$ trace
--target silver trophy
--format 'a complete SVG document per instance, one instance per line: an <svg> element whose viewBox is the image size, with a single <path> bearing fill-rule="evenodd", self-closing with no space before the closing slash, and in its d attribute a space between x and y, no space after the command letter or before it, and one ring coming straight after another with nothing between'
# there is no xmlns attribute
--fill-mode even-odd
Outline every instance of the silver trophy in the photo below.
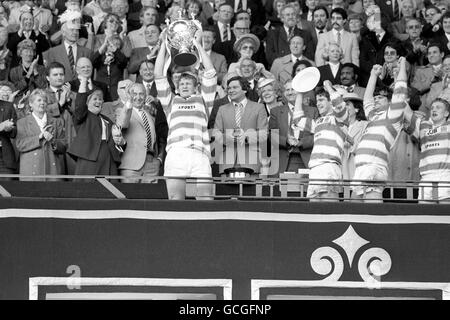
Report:
<svg viewBox="0 0 450 320"><path fill-rule="evenodd" d="M202 31L201 23L192 16L191 20L184 17L182 10L179 10L179 16L169 24L166 38L167 36L167 44L174 62L176 65L183 66L190 66L196 63L198 59L198 54L193 43L194 36L198 31Z"/></svg>

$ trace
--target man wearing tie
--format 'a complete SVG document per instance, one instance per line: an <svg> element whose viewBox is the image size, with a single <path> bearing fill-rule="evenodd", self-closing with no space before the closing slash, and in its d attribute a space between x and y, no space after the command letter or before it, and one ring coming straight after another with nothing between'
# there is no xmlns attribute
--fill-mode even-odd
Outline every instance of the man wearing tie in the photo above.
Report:
<svg viewBox="0 0 450 320"><path fill-rule="evenodd" d="M227 87L230 103L219 108L216 119L214 130L216 157L216 163L219 162L219 171L222 175L226 175L230 170L245 172L256 175L260 172L261 162L260 162L262 146L267 139L268 122L267 121L267 113L263 105L246 99L246 93L249 89L248 84L242 77L237 76L230 78L227 82Z"/></svg>
<svg viewBox="0 0 450 320"><path fill-rule="evenodd" d="M128 90L129 93L128 100L123 107L116 110L117 116L116 124L124 130L124 137L127 142L127 146L121 158L121 163L119 167L120 175L126 177L121 181L126 183L133 182L139 182L146 183L155 182L154 177L160 174L165 155L165 149L167 141L168 128L164 113L161 107L157 108L157 105L153 102L148 103L146 92L145 88L143 84L135 83L130 86ZM131 177L143 177L140 181ZM164 118L158 120L158 114Z"/></svg>
<svg viewBox="0 0 450 320"><path fill-rule="evenodd" d="M82 57L86 57L91 61L94 53L90 50L77 44L79 36L79 30L76 25L72 24L64 23L61 28L63 39L62 44L51 48L43 54L45 65L49 65L53 62L59 62L65 67L65 82L71 81L76 78L75 65L78 60Z"/></svg>
<svg viewBox="0 0 450 320"><path fill-rule="evenodd" d="M235 37L231 30L230 23L234 15L233 7L228 3L222 3L218 9L218 20L214 27L215 32L218 36L212 48L212 50L223 55L228 59L233 56L233 44L235 40ZM228 65L231 61L227 60Z"/></svg>
<svg viewBox="0 0 450 320"><path fill-rule="evenodd" d="M331 16L332 30L328 32L321 34L318 39L318 42L315 54L315 61L317 66L321 66L325 64L325 60L323 54L326 50L325 49L331 41L339 45L343 52L343 58L341 62L350 62L358 66L359 66L359 53L360 53L358 41L356 35L345 30L344 31L344 26L347 20L347 12L341 8L332 9Z"/></svg>

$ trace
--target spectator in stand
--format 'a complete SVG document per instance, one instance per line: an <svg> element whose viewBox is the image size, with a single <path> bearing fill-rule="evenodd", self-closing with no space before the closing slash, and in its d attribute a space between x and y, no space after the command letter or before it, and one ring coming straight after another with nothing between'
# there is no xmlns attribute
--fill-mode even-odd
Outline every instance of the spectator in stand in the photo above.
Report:
<svg viewBox="0 0 450 320"><path fill-rule="evenodd" d="M291 4L288 4L281 9L281 18L283 22L283 26L268 31L266 42L266 57L269 65L272 65L273 61L277 58L285 56L290 53L289 44L289 39L294 35L300 35L304 40L306 47L304 54L308 59L313 59L314 55L313 48L313 43L311 34L304 30L300 30L297 26L297 12L295 6Z"/></svg>
<svg viewBox="0 0 450 320"><path fill-rule="evenodd" d="M93 0L88 3L87 3L83 9L83 13L92 17L104 13L102 12L107 12L112 9L111 8L111 0Z"/></svg>
<svg viewBox="0 0 450 320"><path fill-rule="evenodd" d="M418 67L415 72L414 77L411 83L411 86L419 91L419 94L423 95L429 92L432 84L436 82L440 82L442 79L442 62L444 55L444 51L441 47L441 43L434 42L428 45L427 53L427 57L429 64L425 66Z"/></svg>
<svg viewBox="0 0 450 320"><path fill-rule="evenodd" d="M216 40L216 35L213 28L209 27L203 29L202 36L202 43L203 47L206 52L210 57L216 71L217 72L218 84L221 84L223 78L227 72L227 65L226 58L222 55L213 51L212 48Z"/></svg>
<svg viewBox="0 0 450 320"><path fill-rule="evenodd" d="M442 15L442 17L440 21L442 22L442 27L437 30L437 31L433 33L432 39L433 40L429 42L440 42L441 44L441 49L444 53L445 54L450 54L450 44L449 40L450 34L450 12L446 12L446 13ZM425 26L423 32L424 36L428 36L427 35L425 28Z"/></svg>
<svg viewBox="0 0 450 320"><path fill-rule="evenodd" d="M128 100L123 108L116 109L118 126L125 130L124 138L127 140L127 146L122 156L119 169L121 175L125 177L121 182L140 182L132 177L142 177L143 179L139 181L143 183L155 182L154 177L160 175L163 166L167 141L168 126L164 112L160 104L150 97L146 95L146 90L143 84L134 83L128 89Z"/></svg>
<svg viewBox="0 0 450 320"><path fill-rule="evenodd" d="M384 86L388 87L392 85L395 79L395 74L396 68L398 71L398 60L400 56L406 56L400 43L396 42L390 42L385 46L384 53L384 61L381 75L380 76L381 82ZM406 67L407 75L411 74L410 73L410 65L406 60Z"/></svg>
<svg viewBox="0 0 450 320"><path fill-rule="evenodd" d="M139 1L135 1L130 4L128 18L128 30L131 31L137 30L141 25L141 13L144 8L151 7L155 9L154 13L156 14L155 21L150 24L155 24L159 26L164 23L164 17L167 10L166 2L163 0L143 0Z"/></svg>
<svg viewBox="0 0 450 320"><path fill-rule="evenodd" d="M64 161L63 156L66 150L67 143L66 143L63 120L51 117L47 112L47 96L45 91L41 89L36 89L29 95L29 104L33 113L18 120L17 123L17 130L16 145L20 155L20 169L19 173L26 176L43 175L59 175L63 174L63 165ZM22 181L31 180L38 180L31 178L21 178ZM56 180L54 179L38 179L41 180Z"/></svg>
<svg viewBox="0 0 450 320"><path fill-rule="evenodd" d="M221 107L218 111L215 123L214 132L216 148L216 158L219 164L219 173L223 176L229 175L233 172L242 172L249 176L257 176L260 172L262 153L267 136L268 123L265 107L261 104L251 101L246 98L246 91L249 89L248 84L242 77L236 76L227 80L227 90L230 103Z"/></svg>
<svg viewBox="0 0 450 320"><path fill-rule="evenodd" d="M354 15L348 15L348 23L349 31L354 34L355 34L357 38L358 44L360 44L362 27L363 27L361 15L352 14Z"/></svg>
<svg viewBox="0 0 450 320"><path fill-rule="evenodd" d="M313 20L311 24L312 24L310 31L313 43L313 51L316 52L317 45L319 36L324 33L328 31L329 31L329 14L327 10L324 6L316 6L313 12Z"/></svg>
<svg viewBox="0 0 450 320"><path fill-rule="evenodd" d="M358 67L351 63L347 63L342 65L339 84L334 86L337 91L339 87L349 93L356 93L362 100L364 97L365 88L358 85L359 71Z"/></svg>
<svg viewBox="0 0 450 320"><path fill-rule="evenodd" d="M268 17L268 19L272 28L276 28L280 27L284 24L281 20L281 11L283 7L287 4L287 0L275 0L273 2L269 1L266 1L266 10Z"/></svg>
<svg viewBox="0 0 450 320"><path fill-rule="evenodd" d="M22 97L27 91L32 91L37 88L44 89L47 84L45 76L45 67L38 63L38 58L36 55L36 45L32 40L26 39L17 44L17 56L20 57L21 63L20 65L11 69L10 74L10 80L15 84L17 89L20 90L18 97Z"/></svg>
<svg viewBox="0 0 450 320"><path fill-rule="evenodd" d="M271 136L272 142L276 142L279 147L279 169L278 174L285 172L298 172L298 169L308 168L310 158L314 140L313 134L299 129L295 126L293 114L297 97L297 94L292 87L292 81L288 80L284 85L284 97L286 102L274 108L270 111L269 128L271 131ZM312 108L305 108L305 114L308 118L315 119L317 116ZM278 131L273 130L278 129Z"/></svg>
<svg viewBox="0 0 450 320"><path fill-rule="evenodd" d="M303 93L302 98L302 102L303 110L312 109L313 109L312 113L316 115L312 118L315 119L319 116L318 111L316 107L316 98L315 91L314 89L307 92ZM313 66L310 61L306 60L300 60L295 63L293 67L292 74L292 79L301 71L309 67Z"/></svg>
<svg viewBox="0 0 450 320"><path fill-rule="evenodd" d="M77 43L79 36L79 26L68 21L63 23L61 28L62 32L63 40L62 44L51 48L43 54L45 63L47 66L54 62L59 62L65 67L65 83L76 79L75 65L78 60L83 57L87 57L90 61L93 55L92 51L82 46Z"/></svg>
<svg viewBox="0 0 450 320"><path fill-rule="evenodd" d="M18 44L23 40L28 39L32 40L36 45L36 52L39 58L38 63L42 65L43 63L42 57L42 53L50 48L49 42L46 38L46 36L39 31L38 26L35 22L32 14L29 10L21 13L20 18L20 26L18 31L14 33L9 33L8 45L7 43L8 49L13 53L12 67L19 65L19 58L16 53Z"/></svg>
<svg viewBox="0 0 450 320"><path fill-rule="evenodd" d="M123 75L127 65L127 59L121 51L122 45L123 43L121 39L118 35L113 35L107 39L106 37L102 46L94 53L93 62L93 66L96 70L96 80L106 85L107 87L107 96L111 97L111 100L115 100L118 98L117 91L117 85L119 81L123 79Z"/></svg>
<svg viewBox="0 0 450 320"><path fill-rule="evenodd" d="M116 14L111 13L106 15L100 28L99 33L95 36L94 47L94 53L105 43L105 38L110 38L115 35L119 36L123 42L121 51L128 59L131 55L131 44L129 39L126 35L124 30L122 29L121 24L122 22Z"/></svg>
<svg viewBox="0 0 450 320"><path fill-rule="evenodd" d="M127 69L129 74L136 74L139 70L140 65L144 61L156 58L156 56L160 47L159 43L160 33L159 28L155 25L148 25L145 29L145 36L146 46L133 49L131 55Z"/></svg>
<svg viewBox="0 0 450 320"><path fill-rule="evenodd" d="M410 18L406 23L406 32L408 36L402 43L403 47L406 52L406 60L410 63L412 67L422 66L426 57L427 51L427 46L428 40L422 37L421 36L422 26L419 20L415 18Z"/></svg>
<svg viewBox="0 0 450 320"><path fill-rule="evenodd" d="M128 33L128 37L130 41L132 49L136 48L147 47L146 34L147 26L151 25L158 26L157 21L157 17L158 13L156 9L152 7L144 7L141 9L140 16L141 28L132 31ZM159 38L159 31L158 36Z"/></svg>
<svg viewBox="0 0 450 320"><path fill-rule="evenodd" d="M359 67L359 52L360 54L359 46L356 35L345 30L344 29L344 25L347 21L347 14L345 10L341 8L332 9L331 18L332 30L319 36L315 56L315 61L317 66L321 66L325 64L326 55L324 55L330 42L335 42L342 50L343 55L341 58L343 63L347 62L351 62Z"/></svg>
<svg viewBox="0 0 450 320"><path fill-rule="evenodd" d="M33 16L33 21L37 21L37 25L36 29L43 33L43 34L47 34L52 24L53 20L52 12L42 6L42 1L38 0L39 1L20 1L24 4L19 7L13 8L10 13L9 18L8 24L9 32L17 32L20 28L20 17L23 12L32 12Z"/></svg>
<svg viewBox="0 0 450 320"><path fill-rule="evenodd" d="M77 92L79 91L79 87L81 82L82 82L86 79L88 83L88 87L89 91L96 89L100 89L103 93L102 99L108 102L113 100L108 96L107 97L108 91L107 86L103 83L92 79L93 75L93 66L91 61L87 57L83 57L78 59L76 67L77 79L70 81L71 89L72 91Z"/></svg>
<svg viewBox="0 0 450 320"><path fill-rule="evenodd" d="M2 97L4 90L8 98L12 93L11 87L3 85L0 81L0 142L1 146L0 157L0 173L5 174L12 174L16 173L17 167L17 162L15 153L11 139L15 138L17 134L17 129L16 125L17 121L17 115L15 111L13 103L7 100ZM2 178L2 180L12 180L9 178Z"/></svg>
<svg viewBox="0 0 450 320"><path fill-rule="evenodd" d="M414 19L415 9L415 2L412 0L403 0L401 3L401 19L392 23L393 34L394 36L395 37L401 41L408 39L408 35L406 31L406 26L407 22L411 19Z"/></svg>
<svg viewBox="0 0 450 320"><path fill-rule="evenodd" d="M314 11L319 5L320 0L306 0L305 3L308 10L307 11L302 13L302 18L310 22L312 22L314 19Z"/></svg>
<svg viewBox="0 0 450 320"><path fill-rule="evenodd" d="M425 119L428 119L430 116L430 109L432 102L440 96L442 92L446 91L450 85L450 56L447 56L443 59L441 68L442 72L442 80L438 82L431 83L430 91L423 96L422 104L419 110L425 114Z"/></svg>
<svg viewBox="0 0 450 320"><path fill-rule="evenodd" d="M227 63L230 64L233 56L233 44L236 40L234 35L231 31L230 24L234 14L233 8L230 4L225 2L226 3L222 3L218 9L218 20L216 24L214 24L214 30L217 36L214 44L212 49L216 52L223 55L227 59Z"/></svg>
<svg viewBox="0 0 450 320"><path fill-rule="evenodd" d="M110 0L106 1L100 1L99 3L101 10L102 11L96 14L97 15L92 16L93 20L94 35L102 32L98 29L100 29L101 25L103 22L106 15L112 13L112 9L111 6L112 2L113 1ZM122 23L120 22L117 24L119 25Z"/></svg>
<svg viewBox="0 0 450 320"><path fill-rule="evenodd" d="M343 63L341 63L343 56L343 52L341 48L338 44L334 42L330 42L325 49L324 54L327 58L327 63L318 67L321 77L318 86L322 86L323 82L327 80L331 82L334 85L339 83L340 79L340 75Z"/></svg>
<svg viewBox="0 0 450 320"><path fill-rule="evenodd" d="M260 98L258 102L264 105L267 113L267 117L270 118L270 113L272 109L278 106L282 106L286 102L279 84L275 79L267 78L260 78L258 82L258 93Z"/></svg>
<svg viewBox="0 0 450 320"><path fill-rule="evenodd" d="M311 66L315 65L313 61L306 58L303 54L306 47L304 43L304 39L300 36L295 35L289 39L290 54L286 55L286 56L275 59L270 70L270 72L274 75L275 79L281 83L285 83L292 78L291 77L293 69L293 65L298 61L305 60L309 62Z"/></svg>
<svg viewBox="0 0 450 320"><path fill-rule="evenodd" d="M123 35L125 35L128 33L127 20L127 16L129 8L128 1L126 0L112 0L111 5L111 13L116 14L120 21L120 26L122 30Z"/></svg>
<svg viewBox="0 0 450 320"><path fill-rule="evenodd" d="M77 134L67 152L76 160L75 175L118 175L118 168L123 150L122 146L126 143L121 133L120 128L114 126L111 120L100 113L103 102L103 94L101 90L97 90L89 91L87 78L82 78L76 98L74 116L74 123Z"/></svg>
<svg viewBox="0 0 450 320"><path fill-rule="evenodd" d="M235 42L233 48L238 57L238 61L230 64L228 69L228 73L234 73L238 67L241 63L242 59L246 58L253 59L254 54L259 50L260 44L258 37L250 33L240 36ZM257 70L265 70L264 64L258 63L256 65Z"/></svg>
<svg viewBox="0 0 450 320"><path fill-rule="evenodd" d="M12 52L8 49L7 45L8 37L8 31L6 27L0 27L0 81L3 80L7 80L9 77L9 75L11 67L12 57Z"/></svg>
<svg viewBox="0 0 450 320"><path fill-rule="evenodd" d="M185 9L188 17L190 20L193 17L201 23L204 27L209 25L208 21L204 15L201 15L202 9L202 2L198 0L188 0L185 5Z"/></svg>

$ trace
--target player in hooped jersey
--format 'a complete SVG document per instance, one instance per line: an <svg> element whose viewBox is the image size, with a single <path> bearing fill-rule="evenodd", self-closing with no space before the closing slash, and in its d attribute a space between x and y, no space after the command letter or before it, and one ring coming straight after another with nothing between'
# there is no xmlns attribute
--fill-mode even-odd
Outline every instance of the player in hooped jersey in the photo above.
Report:
<svg viewBox="0 0 450 320"><path fill-rule="evenodd" d="M178 84L178 95L172 93L164 68L165 63L171 58L166 48L165 37L165 32L161 34L162 44L155 63L155 81L159 99L167 117L169 130L166 149L167 153L164 170L165 176L175 178L166 180L169 199L185 199L186 182L185 177L212 178L210 162L210 138L207 128L209 115L212 108L215 96L217 81L216 71L210 58L201 45L201 32L198 32L192 41L199 54L203 65L202 74L199 81L194 71L188 71L181 74ZM212 199L212 183L207 183L207 179L201 183L197 182L197 198L202 199ZM200 92L198 92L198 84L200 84Z"/></svg>
<svg viewBox="0 0 450 320"><path fill-rule="evenodd" d="M421 178L423 188L419 188L419 200L439 200L439 202L450 201L450 123L449 119L450 109L450 103L446 100L442 98L437 98L432 103L430 117L428 120L424 120L419 117L407 106L405 110L405 123L406 131L414 137L419 140L421 150L419 167ZM429 181L435 182L439 182L439 188L435 189L436 193L434 197L433 190Z"/></svg>
<svg viewBox="0 0 450 320"><path fill-rule="evenodd" d="M388 178L388 160L389 152L393 145L397 136L402 128L404 108L406 104L407 92L407 76L406 72L405 57L399 58L399 65L400 65L394 86L394 91L390 103L388 98L380 94L374 95L377 80L380 75L383 67L379 65L374 65L372 69L370 78L365 91L364 100L364 110L369 123L366 128L356 149L355 162L356 169L353 178L355 180L376 181L386 181ZM359 199L370 199L369 202L382 202L382 194L384 186L380 184L367 185L364 181L362 184L358 183L352 187L352 198Z"/></svg>
<svg viewBox="0 0 450 320"><path fill-rule="evenodd" d="M344 142L349 138L347 133L348 127L348 111L345 103L341 95L333 89L330 81L324 81L325 90L316 92L317 107L321 117L315 120L306 117L302 111L302 95L298 94L294 111L294 122L296 127L303 131L314 133L314 145L308 165L310 169L309 176L311 182L308 187L307 196L313 201L337 201L340 190L337 181L342 179L342 159L344 151ZM336 180L333 182L329 183L322 181L314 181L315 179L326 180Z"/></svg>

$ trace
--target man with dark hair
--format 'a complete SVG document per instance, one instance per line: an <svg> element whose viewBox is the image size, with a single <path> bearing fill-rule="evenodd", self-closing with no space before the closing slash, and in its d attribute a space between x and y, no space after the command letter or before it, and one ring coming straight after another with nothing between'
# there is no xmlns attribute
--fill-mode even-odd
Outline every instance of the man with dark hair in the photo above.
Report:
<svg viewBox="0 0 450 320"><path fill-rule="evenodd" d="M344 26L347 20L347 14L345 10L341 8L334 8L331 13L331 18L332 30L328 32L321 34L318 39L318 42L315 54L315 61L317 66L321 66L325 64L325 60L326 56L323 55L327 46L331 42L335 42L341 47L343 54L342 63L351 62L359 67L359 53L360 53L358 41L356 35L345 30L344 31Z"/></svg>
<svg viewBox="0 0 450 320"><path fill-rule="evenodd" d="M17 133L17 115L14 106L12 102L4 100L2 96L7 95L9 101L12 94L12 85L5 81L1 81L0 84L0 173L5 174L12 174L16 173L17 165L17 161L15 155L15 153L11 139L15 138ZM8 178L4 178L1 180L11 180ZM2 92L6 90L5 94Z"/></svg>
<svg viewBox="0 0 450 320"><path fill-rule="evenodd" d="M231 58L233 54L233 43L235 42L236 38L231 28L230 24L234 15L233 7L227 2L221 4L218 8L218 20L213 26L216 36L216 40L214 44L212 49L216 52L226 57L228 65L231 62Z"/></svg>
<svg viewBox="0 0 450 320"><path fill-rule="evenodd" d="M413 81L411 82L411 86L419 91L421 95L426 93L430 90L432 83L439 82L442 80L442 64L444 53L441 42L433 42L429 44L427 51L427 56L429 64L425 66L418 67L415 72Z"/></svg>
<svg viewBox="0 0 450 320"><path fill-rule="evenodd" d="M313 11L312 13L313 17L312 23L313 27L311 31L311 36L312 36L314 52L315 52L320 34L322 34L328 31L329 31L329 14L326 7L322 6L316 6Z"/></svg>
<svg viewBox="0 0 450 320"><path fill-rule="evenodd" d="M359 75L359 68L355 65L351 63L344 63L341 69L340 78L340 84L334 86L334 89L339 88L343 89L348 92L353 92L357 94L362 100L364 97L365 88L358 86L357 83Z"/></svg>
<svg viewBox="0 0 450 320"><path fill-rule="evenodd" d="M128 74L136 74L139 70L139 68L142 62L148 60L155 58L157 54L160 47L158 43L160 35L160 30L158 26L152 24L145 27L145 35L146 47L139 47L132 49L130 59L128 65Z"/></svg>
<svg viewBox="0 0 450 320"><path fill-rule="evenodd" d="M261 146L267 139L267 132L268 126L266 108L261 104L248 100L246 94L249 89L248 84L241 76L236 76L227 80L227 90L230 103L220 107L217 114L214 128L215 146L215 158L219 165L219 170L220 174L225 175L234 172L241 172L252 175L256 175L260 172L261 162Z"/></svg>

